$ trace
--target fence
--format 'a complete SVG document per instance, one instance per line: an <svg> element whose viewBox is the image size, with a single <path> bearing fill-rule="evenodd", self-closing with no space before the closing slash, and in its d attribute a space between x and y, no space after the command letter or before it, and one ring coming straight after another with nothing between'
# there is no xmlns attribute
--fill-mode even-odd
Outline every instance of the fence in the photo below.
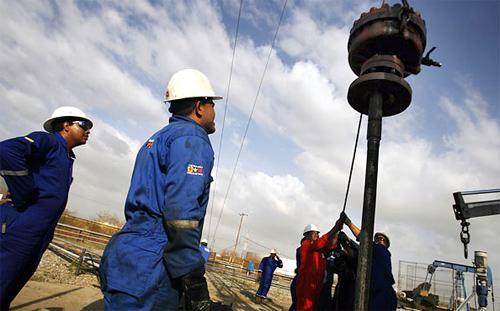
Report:
<svg viewBox="0 0 500 311"><path fill-rule="evenodd" d="M437 268L433 275L430 284L429 296L436 295L438 300L437 309L454 310L457 306L458 302L451 297L460 297L464 299L463 288L459 285L455 284L455 273L452 269ZM429 282L428 271L429 264L406 261L399 261L399 268L397 284L397 291L401 296L401 293L407 293L423 287L421 283ZM474 290L475 276L471 273L463 273L466 295L470 295ZM500 297L493 291L488 293L488 310L500 310ZM470 305L471 308L477 308L477 300L475 296ZM426 308L421 308L424 310L431 310ZM494 280L493 285L496 285Z"/></svg>

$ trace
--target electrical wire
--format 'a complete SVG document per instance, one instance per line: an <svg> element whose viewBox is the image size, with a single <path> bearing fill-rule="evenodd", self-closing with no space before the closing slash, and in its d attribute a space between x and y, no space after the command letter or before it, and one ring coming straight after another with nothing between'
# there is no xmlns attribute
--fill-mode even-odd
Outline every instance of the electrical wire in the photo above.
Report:
<svg viewBox="0 0 500 311"><path fill-rule="evenodd" d="M243 0L240 0L240 4L237 21L235 33L235 39L233 47L232 57L229 76L227 90L226 89L225 105L223 119L221 129L221 134L218 148L217 157L217 163L215 171L214 179L213 192L213 197L211 201L209 222L208 231L208 235L207 240L210 240L211 227L213 210L214 203L215 199L217 182L217 177L219 168L220 158L222 148L223 138L224 134L225 122L229 100L229 92L231 84L233 68L236 48L239 31L240 20L241 18L242 4Z"/></svg>
<svg viewBox="0 0 500 311"><path fill-rule="evenodd" d="M245 237L243 238L250 242L258 246L267 250L271 250L272 248L269 247L261 244L255 241L248 238L249 237ZM284 254L286 257L291 258L293 257L286 253L282 253L280 254Z"/></svg>
<svg viewBox="0 0 500 311"><path fill-rule="evenodd" d="M112 208L116 207L114 206L109 204L103 203L94 199L89 198L81 195L77 193L72 193L71 196L76 196L88 201L90 201L100 205Z"/></svg>
<svg viewBox="0 0 500 311"><path fill-rule="evenodd" d="M215 239L216 233L220 224L221 219L232 183L237 167L238 162L241 154L248 131L253 115L257 101L262 85L268 66L272 52L274 48L275 43L283 18L285 10L288 0L285 0L281 13L277 28L273 38L271 46L263 72L261 77L255 98L253 104L246 126L244 133L238 153L236 159L229 182L224 198L222 206L214 232L212 243L212 245L215 245Z"/></svg>

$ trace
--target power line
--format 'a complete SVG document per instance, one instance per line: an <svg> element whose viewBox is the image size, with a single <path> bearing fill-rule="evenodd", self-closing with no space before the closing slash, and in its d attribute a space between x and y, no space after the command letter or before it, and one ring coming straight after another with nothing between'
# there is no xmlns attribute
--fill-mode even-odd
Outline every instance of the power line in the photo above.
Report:
<svg viewBox="0 0 500 311"><path fill-rule="evenodd" d="M221 219L226 203L227 199L232 183L237 167L238 162L241 154L246 136L248 132L249 126L251 122L255 108L260 91L267 69L273 49L274 49L275 41L279 31L280 26L282 22L286 6L288 0L285 0L281 13L277 28L273 38L271 46L265 66L261 77L257 91L250 114L248 119L243 137L241 143L232 172L222 206L214 232L213 238L212 245L214 245L216 232L217 232Z"/></svg>
<svg viewBox="0 0 500 311"><path fill-rule="evenodd" d="M250 242L258 246L267 250L273 249L272 248L261 244L255 241L248 238L249 237L245 237L243 238ZM285 255L287 257L292 258L294 258L287 253L282 251L281 251L280 253Z"/></svg>
<svg viewBox="0 0 500 311"><path fill-rule="evenodd" d="M240 4L235 34L235 39L233 49L228 85L226 92L226 96L224 112L221 130L221 135L218 148L217 159L217 163L215 173L214 183L213 190L213 198L211 202L210 211L209 223L208 230L208 236L207 240L211 239L210 238L211 226L212 221L213 207L215 199L216 192L217 178L220 160L223 139L224 133L224 128L227 111L229 98L229 93L232 77L233 67L238 36L240 20L242 8L242 4L243 0L240 0Z"/></svg>
<svg viewBox="0 0 500 311"><path fill-rule="evenodd" d="M100 202L95 200L81 195L77 193L72 193L71 196L76 196L86 200L89 201L93 202L100 205L109 207L113 208L116 207L105 203Z"/></svg>

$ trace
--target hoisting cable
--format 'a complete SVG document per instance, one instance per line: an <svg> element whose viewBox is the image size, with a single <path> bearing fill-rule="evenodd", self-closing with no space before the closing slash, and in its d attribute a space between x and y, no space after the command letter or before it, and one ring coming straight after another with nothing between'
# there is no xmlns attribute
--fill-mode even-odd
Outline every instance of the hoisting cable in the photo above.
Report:
<svg viewBox="0 0 500 311"><path fill-rule="evenodd" d="M241 143L237 156L233 169L225 195L222 206L214 232L212 241L211 245L214 246L215 244L215 238L221 219L226 203L232 182L243 147L249 127L255 108L260 91L267 69L270 59L275 43L279 30L280 26L282 22L285 10L288 0L285 0L281 13L277 28L273 38L271 46L263 72L261 77L257 91L250 114L248 119L243 137Z"/></svg>
<svg viewBox="0 0 500 311"><path fill-rule="evenodd" d="M362 119L362 114L360 113L359 119L357 132L356 137L351 165L350 170L347 186L346 193L344 201L343 208L342 212L345 212L347 202L350 186L352 176L353 168L355 160L356 153L359 137L360 130Z"/></svg>
<svg viewBox="0 0 500 311"><path fill-rule="evenodd" d="M218 148L217 157L217 161L214 178L213 192L213 196L211 201L210 210L209 215L210 213L208 231L208 235L207 240L210 240L211 226L212 221L213 209L215 199L217 182L217 178L220 160L221 151L222 147L224 132L224 128L227 111L229 99L229 93L232 77L233 68L236 48L239 30L240 21L242 9L242 4L243 0L240 0L240 4L237 21L235 33L235 39L233 47L232 57L229 76L228 84L226 92L224 113L223 118L221 130L221 134Z"/></svg>

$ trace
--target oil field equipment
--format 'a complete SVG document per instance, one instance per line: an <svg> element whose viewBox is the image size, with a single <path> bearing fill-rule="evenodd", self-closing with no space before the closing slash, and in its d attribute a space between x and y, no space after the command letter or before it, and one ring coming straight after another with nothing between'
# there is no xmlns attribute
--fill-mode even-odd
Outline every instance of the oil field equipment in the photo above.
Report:
<svg viewBox="0 0 500 311"><path fill-rule="evenodd" d="M419 74L421 65L441 66L441 64L429 58L433 48L423 57L426 44L426 30L425 23L420 13L414 10L407 1L403 0L401 4L389 5L384 3L381 7L371 9L366 13L362 13L359 19L355 21L350 33L348 44L349 64L354 73L359 76L349 87L348 96L348 102L357 111L368 116L367 153L361 234L360 235L360 251L357 270L355 310L366 310L368 306L372 252L371 242L373 234L375 211L379 147L381 136L382 117L395 115L404 111L410 105L412 92L410 85L403 79L411 74Z"/></svg>
<svg viewBox="0 0 500 311"><path fill-rule="evenodd" d="M494 194L500 194L500 189L491 189L489 190L467 191L453 193L455 203L453 206L455 216L457 220L461 221L461 225L462 229L460 233L460 239L464 246L464 257L467 258L468 256L467 244L470 242L469 223L466 219L500 214L500 199L496 199L470 202L465 202L464 196Z"/></svg>
<svg viewBox="0 0 500 311"><path fill-rule="evenodd" d="M478 310L485 311L488 305L487 300L489 291L493 291L492 271L487 264L487 253L480 251L475 252L474 266L469 266L460 264L437 260L428 266L427 270L427 274L423 283L419 284L415 289L404 291L405 296L403 302L404 306L421 310L438 310L439 296L431 293L432 279L437 269L449 269L453 271L453 284L448 306L448 310L462 311L461 310L471 311L470 304L473 297L477 296ZM467 293L464 276L465 273L470 273L474 275L474 287L472 292L468 296ZM493 293L490 300L494 303Z"/></svg>

